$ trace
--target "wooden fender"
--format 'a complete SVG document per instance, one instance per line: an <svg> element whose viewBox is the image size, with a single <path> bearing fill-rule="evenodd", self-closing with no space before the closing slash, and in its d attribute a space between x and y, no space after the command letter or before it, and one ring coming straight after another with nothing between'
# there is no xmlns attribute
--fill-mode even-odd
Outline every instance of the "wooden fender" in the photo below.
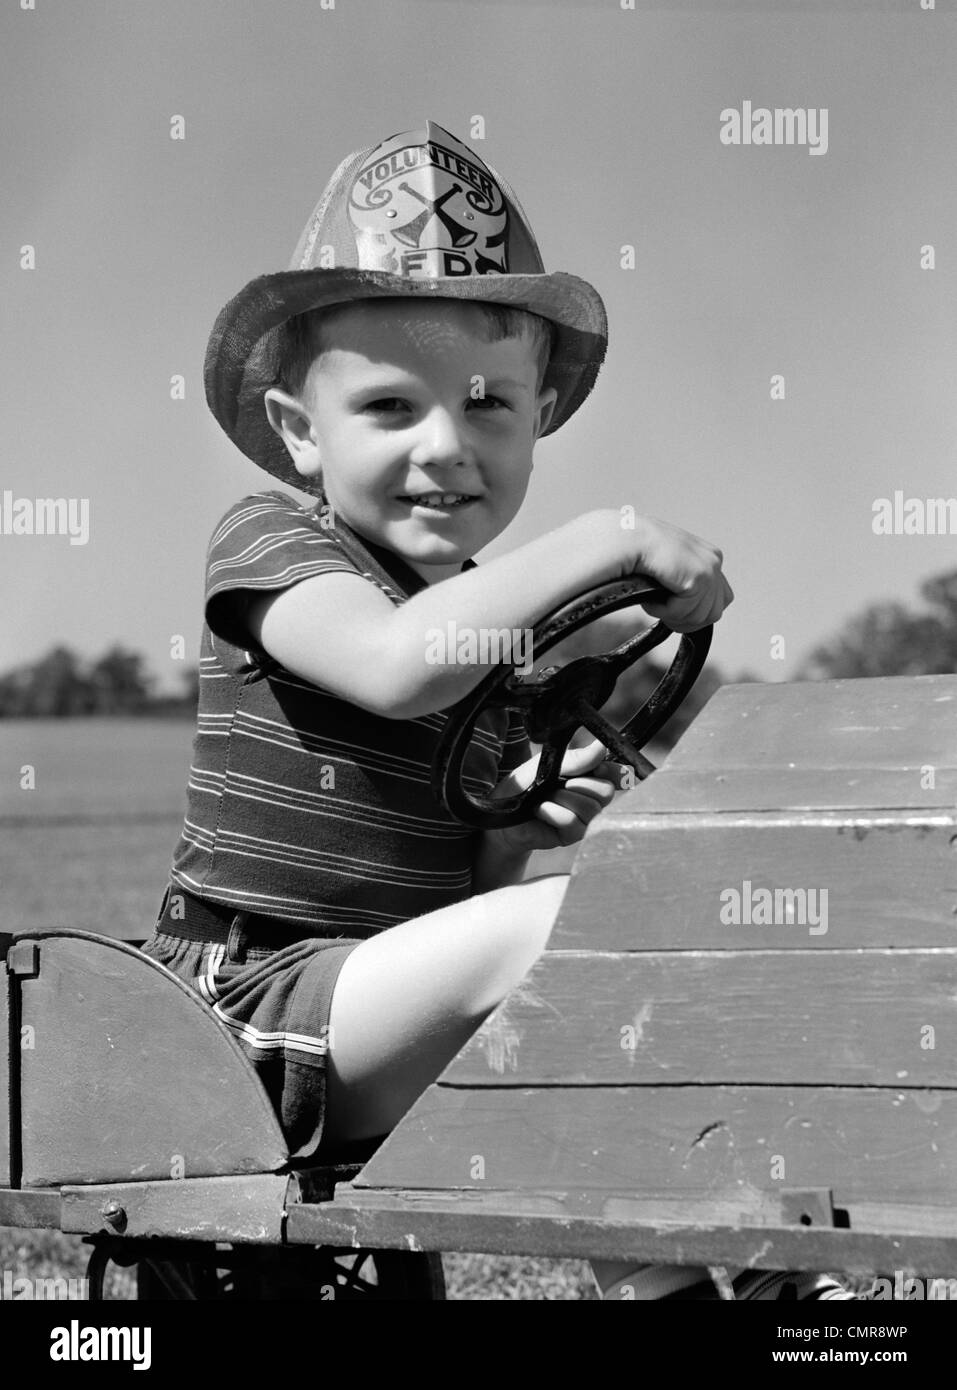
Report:
<svg viewBox="0 0 957 1390"><path fill-rule="evenodd" d="M9 1187L15 1179L11 1172L10 1155L11 1128L13 1121L10 1103L10 1060L18 1054L14 1050L14 1040L9 1017L8 982L4 971L0 969L0 1188ZM13 937L3 932L0 936L0 966L2 966Z"/></svg>
<svg viewBox="0 0 957 1390"><path fill-rule="evenodd" d="M12 1180L26 1187L273 1172L286 1164L288 1153L277 1118L251 1064L231 1036L196 995L164 967L125 943L79 931L63 930L19 935L7 951L10 1015L10 1075L7 1083L14 1111L19 1097L19 1126L13 1125L8 1161Z"/></svg>

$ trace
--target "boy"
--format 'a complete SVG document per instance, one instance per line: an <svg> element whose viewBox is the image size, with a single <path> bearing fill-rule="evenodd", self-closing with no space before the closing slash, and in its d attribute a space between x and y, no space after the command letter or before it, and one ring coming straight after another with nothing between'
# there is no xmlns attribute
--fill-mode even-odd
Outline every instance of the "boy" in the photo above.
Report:
<svg viewBox="0 0 957 1390"><path fill-rule="evenodd" d="M311 513L277 490L246 497L226 513L209 548L198 723L187 813L157 931L146 949L194 987L246 1049L278 1111L295 1160L385 1135L543 951L565 889L565 874L522 881L530 851L575 842L614 793L618 770L596 743L565 755L565 785L522 826L480 833L455 822L429 791L429 765L447 710L486 675L487 665L438 664L426 658L434 631L524 630L589 586L637 572L654 576L674 597L646 609L680 632L714 623L732 597L715 547L672 526L647 519L625 532L616 511L592 511L506 556L475 566L471 557L504 530L522 505L536 440L567 420L592 388L606 345L605 309L595 289L572 275L546 275L526 218L505 182L443 128L428 123L425 131L394 136L340 164L301 236L290 271L253 280L219 315L206 355L206 399L231 440L273 476L318 497ZM507 793L532 781L529 743L517 715L497 710L479 722L467 770L470 787ZM598 1282L642 1284L638 1298L667 1295L705 1279L704 1271L638 1271L601 1266Z"/></svg>

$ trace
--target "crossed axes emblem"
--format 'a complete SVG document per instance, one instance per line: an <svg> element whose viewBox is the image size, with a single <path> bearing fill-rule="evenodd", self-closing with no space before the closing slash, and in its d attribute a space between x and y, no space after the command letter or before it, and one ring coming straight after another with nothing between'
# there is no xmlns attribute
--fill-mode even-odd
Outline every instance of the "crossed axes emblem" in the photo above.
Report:
<svg viewBox="0 0 957 1390"><path fill-rule="evenodd" d="M392 228L392 234L399 240L417 249L424 226L436 215L448 233L453 247L457 249L471 245L476 239L477 233L465 227L444 210L444 204L455 194L462 191L462 186L456 182L443 194L435 200L427 198L407 182L403 182L398 188L414 196L427 209L400 227Z"/></svg>

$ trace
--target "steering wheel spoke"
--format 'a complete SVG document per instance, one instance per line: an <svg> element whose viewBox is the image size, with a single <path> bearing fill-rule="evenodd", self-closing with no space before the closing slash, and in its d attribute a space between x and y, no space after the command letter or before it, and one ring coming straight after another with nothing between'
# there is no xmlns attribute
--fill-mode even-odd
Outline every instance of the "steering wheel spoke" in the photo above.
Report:
<svg viewBox="0 0 957 1390"><path fill-rule="evenodd" d="M537 798L535 804L539 804L550 796L561 784L561 765L574 730L570 727L563 731L552 734L541 748L535 779L528 791L535 793Z"/></svg>
<svg viewBox="0 0 957 1390"><path fill-rule="evenodd" d="M655 766L618 730L597 710L583 701L581 705L581 722L608 750L611 758L632 767L641 781L655 770Z"/></svg>

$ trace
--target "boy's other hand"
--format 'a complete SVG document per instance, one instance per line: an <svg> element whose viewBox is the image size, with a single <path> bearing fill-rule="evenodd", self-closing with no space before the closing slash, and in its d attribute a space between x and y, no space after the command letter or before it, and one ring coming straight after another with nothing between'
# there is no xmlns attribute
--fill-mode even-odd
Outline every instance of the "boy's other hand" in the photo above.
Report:
<svg viewBox="0 0 957 1390"><path fill-rule="evenodd" d="M536 850L555 848L575 843L583 838L588 825L611 801L620 784L620 764L607 758L607 748L594 739L589 744L567 751L562 761L561 774L567 781L550 798L536 808L530 819L518 825L484 832L488 847L499 850L503 855L519 856ZM506 797L528 789L534 781L538 760L537 756L517 767L505 777L492 794L492 799Z"/></svg>
<svg viewBox="0 0 957 1390"><path fill-rule="evenodd" d="M637 517L634 532L626 532L628 543L623 578L633 574L642 574L656 580L674 595L665 602L641 605L649 615L662 621L675 632L690 632L715 623L735 596L722 572L723 555L720 549L704 539L656 518Z"/></svg>

